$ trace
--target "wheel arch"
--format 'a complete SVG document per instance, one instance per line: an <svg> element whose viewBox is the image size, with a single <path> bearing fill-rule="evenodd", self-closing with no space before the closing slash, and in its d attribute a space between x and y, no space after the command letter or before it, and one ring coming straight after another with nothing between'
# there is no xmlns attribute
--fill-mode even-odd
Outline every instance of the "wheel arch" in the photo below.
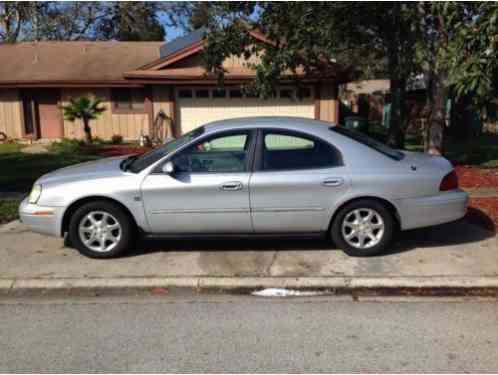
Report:
<svg viewBox="0 0 498 375"><path fill-rule="evenodd" d="M76 210L85 204L98 201L104 202L108 202L116 205L122 209L125 213L131 220L133 225L138 229L139 227L136 220L134 216L131 212L128 207L116 199L103 196L89 196L87 197L81 198L71 203L65 211L62 218L61 227L61 231L60 235L63 236L67 231L68 233L69 225L72 216Z"/></svg>
<svg viewBox="0 0 498 375"><path fill-rule="evenodd" d="M398 230L400 230L401 226L401 217L397 208L394 203L387 199L383 197L367 195L360 195L362 196L357 196L347 199L339 204L335 209L330 219L328 227L328 232L330 235L330 230L335 219L342 208L351 203L361 200L371 200L376 201L382 204L392 213Z"/></svg>

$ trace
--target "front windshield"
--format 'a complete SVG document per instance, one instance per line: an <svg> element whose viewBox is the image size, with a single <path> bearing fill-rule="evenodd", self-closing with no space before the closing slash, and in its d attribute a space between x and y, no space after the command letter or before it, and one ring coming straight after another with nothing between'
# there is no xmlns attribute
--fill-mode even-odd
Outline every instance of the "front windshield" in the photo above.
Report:
<svg viewBox="0 0 498 375"><path fill-rule="evenodd" d="M199 127L186 134L181 137L170 142L136 158L130 163L127 169L133 173L137 173L141 171L167 155L172 152L196 138L203 134L204 130L204 127Z"/></svg>
<svg viewBox="0 0 498 375"><path fill-rule="evenodd" d="M360 132L344 128L345 127L334 126L329 129L354 140L376 150L377 151L395 160L402 160L404 156L402 152L395 150L384 144Z"/></svg>

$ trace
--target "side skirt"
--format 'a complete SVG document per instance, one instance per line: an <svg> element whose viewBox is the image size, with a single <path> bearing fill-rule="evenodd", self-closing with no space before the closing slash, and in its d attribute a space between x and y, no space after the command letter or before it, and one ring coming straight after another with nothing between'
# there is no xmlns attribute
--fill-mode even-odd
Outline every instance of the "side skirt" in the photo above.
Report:
<svg viewBox="0 0 498 375"><path fill-rule="evenodd" d="M143 234L143 238L152 239L170 238L171 239L202 239L225 238L256 238L254 239L263 238L297 238L302 239L313 238L311 239L321 238L325 239L327 236L326 232L310 232L306 233L233 233L212 233L202 234L196 233L190 234L186 233L176 234L155 234L147 233Z"/></svg>

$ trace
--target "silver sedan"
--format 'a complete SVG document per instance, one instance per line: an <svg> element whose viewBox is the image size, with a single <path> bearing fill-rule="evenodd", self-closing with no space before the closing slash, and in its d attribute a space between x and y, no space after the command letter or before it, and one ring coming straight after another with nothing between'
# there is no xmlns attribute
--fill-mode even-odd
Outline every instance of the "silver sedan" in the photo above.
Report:
<svg viewBox="0 0 498 375"><path fill-rule="evenodd" d="M468 195L459 189L456 175L450 163L441 157L392 149L362 134L323 122L300 118L262 117L225 120L202 126L167 144L141 156L116 157L69 167L42 176L34 185L30 195L20 205L20 218L34 231L56 236L67 236L70 243L85 255L97 258L107 258L122 254L138 236L250 235L325 234L348 254L358 256L375 255L387 249L397 231L434 225L456 220L466 215Z"/></svg>

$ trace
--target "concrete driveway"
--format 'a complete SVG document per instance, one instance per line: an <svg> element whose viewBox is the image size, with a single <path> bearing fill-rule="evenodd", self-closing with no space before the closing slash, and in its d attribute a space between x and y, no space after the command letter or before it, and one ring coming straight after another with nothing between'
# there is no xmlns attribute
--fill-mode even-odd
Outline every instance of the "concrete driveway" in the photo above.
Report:
<svg viewBox="0 0 498 375"><path fill-rule="evenodd" d="M47 278L108 278L131 277L218 277L222 276L229 277L331 277L335 276L350 277L386 277L476 276L498 276L498 243L494 233L462 220L455 223L402 233L390 252L381 256L369 258L357 258L349 257L326 241L313 239L264 239L254 240L242 239L204 240L173 240L147 241L126 257L109 260L96 260L83 257L76 250L64 247L62 239L43 236L30 232L18 221L0 227L0 279Z"/></svg>

